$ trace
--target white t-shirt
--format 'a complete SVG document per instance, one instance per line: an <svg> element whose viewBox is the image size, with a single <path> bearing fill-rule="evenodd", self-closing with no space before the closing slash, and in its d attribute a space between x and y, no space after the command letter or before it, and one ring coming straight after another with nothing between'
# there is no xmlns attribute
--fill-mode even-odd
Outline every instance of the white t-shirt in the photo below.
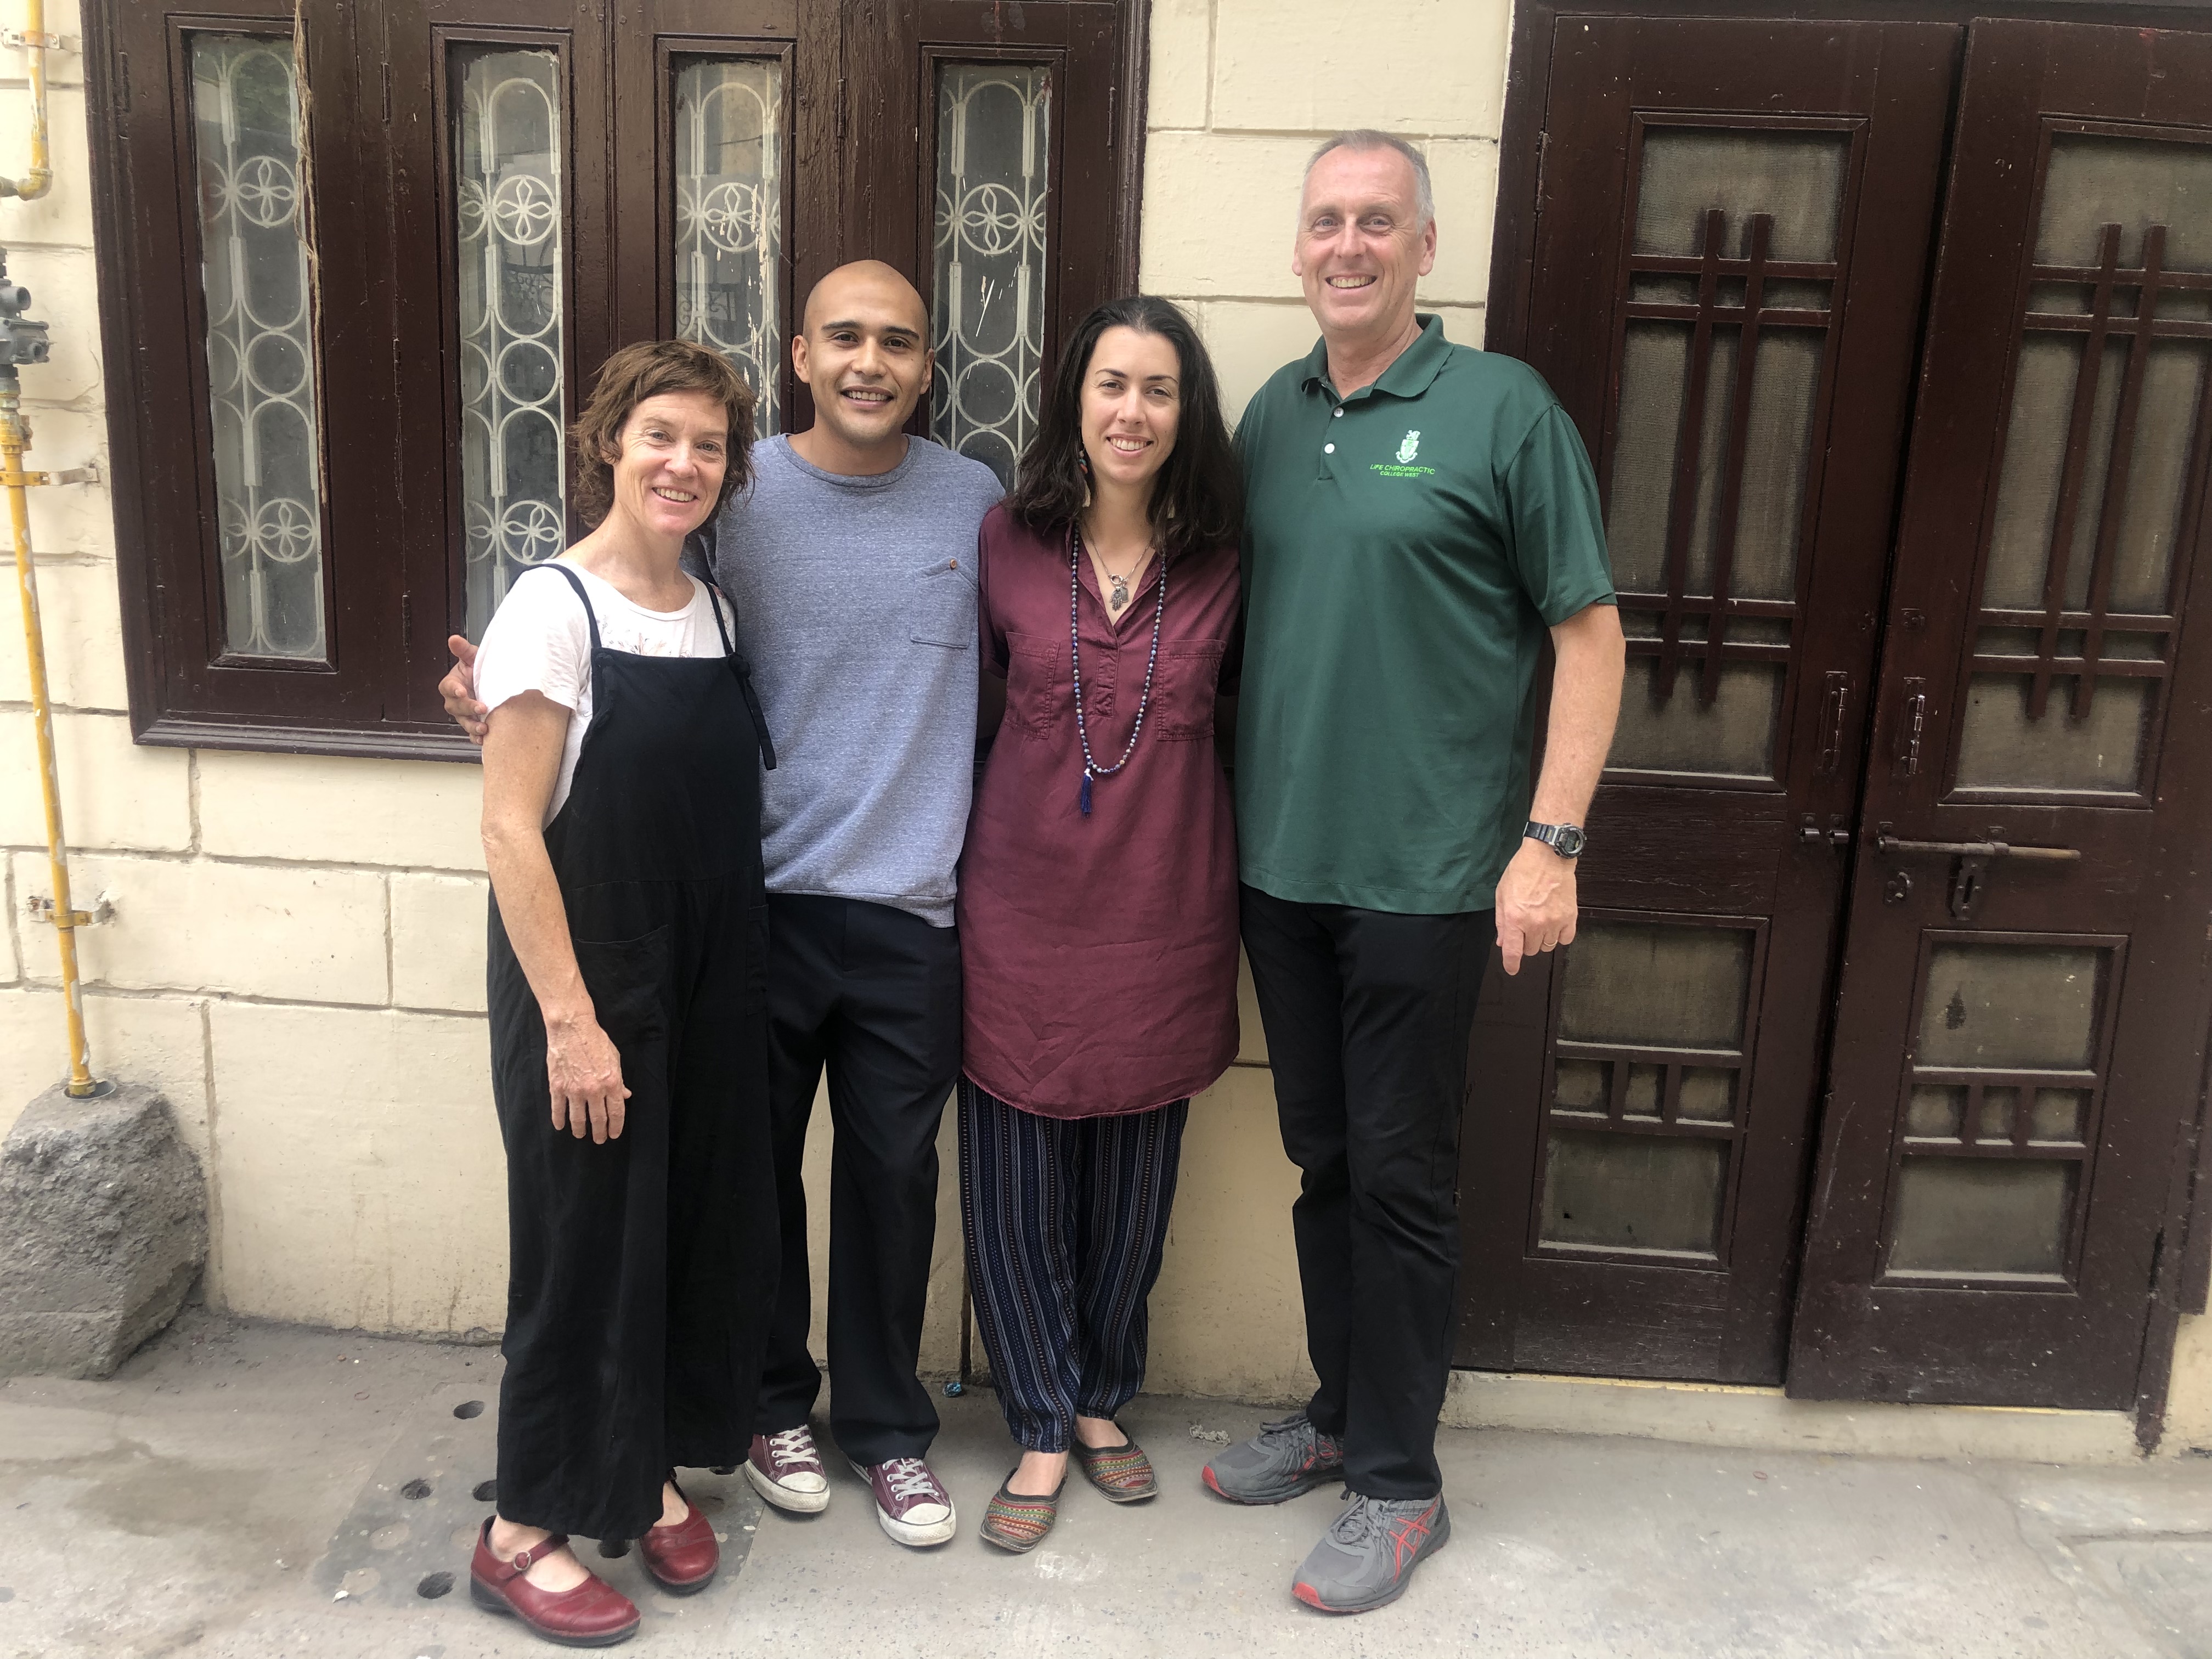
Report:
<svg viewBox="0 0 2212 1659"><path fill-rule="evenodd" d="M548 825L567 800L586 731L592 716L590 624L574 589L558 572L540 568L517 577L485 629L474 672L477 700L491 711L518 695L534 690L572 712L556 784L544 817ZM709 606L711 591L696 578L687 576L694 590L691 602L676 612L653 611L636 605L604 579L569 563L584 585L597 619L602 644L610 650L647 656L706 658L723 656L725 648Z"/></svg>

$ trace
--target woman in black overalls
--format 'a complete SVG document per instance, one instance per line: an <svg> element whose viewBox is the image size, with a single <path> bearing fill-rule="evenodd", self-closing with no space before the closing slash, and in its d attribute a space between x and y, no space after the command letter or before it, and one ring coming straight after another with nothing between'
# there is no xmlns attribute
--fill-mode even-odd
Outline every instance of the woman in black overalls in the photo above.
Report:
<svg viewBox="0 0 2212 1659"><path fill-rule="evenodd" d="M719 596L680 570L682 542L744 478L752 432L750 394L720 357L695 344L629 346L610 359L575 431L578 502L598 528L548 569L521 574L486 635L479 682L494 709L485 741L485 842L493 887L488 980L494 1090L507 1159L512 1262L498 1438L497 1514L480 1531L471 1579L475 1600L565 1645L608 1645L635 1632L636 1607L576 1560L565 1535L636 1540L647 1572L679 1595L705 1587L720 1559L711 1526L675 1486L674 1468L738 1464L746 1456L779 1249L765 1089L765 911L760 844L760 765L774 762Z"/></svg>

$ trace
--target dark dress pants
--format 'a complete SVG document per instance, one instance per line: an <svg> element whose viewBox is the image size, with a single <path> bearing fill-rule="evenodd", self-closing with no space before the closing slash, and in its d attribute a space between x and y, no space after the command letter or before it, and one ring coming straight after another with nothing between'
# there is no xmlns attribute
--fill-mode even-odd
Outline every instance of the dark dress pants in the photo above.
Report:
<svg viewBox="0 0 2212 1659"><path fill-rule="evenodd" d="M782 1245L781 1271L761 1389L758 1432L775 1434L806 1422L822 1383L807 1345L811 1310L803 1163L809 1117L825 1066L833 1127L827 1361L832 1380L830 1428L838 1448L863 1465L926 1454L939 1425L933 1401L915 1376L935 1232L939 1123L960 1070L961 982L957 931L884 905L835 897L770 894L769 999L771 1107Z"/></svg>
<svg viewBox="0 0 2212 1659"><path fill-rule="evenodd" d="M1433 1442L1449 1369L1460 1247L1455 1194L1459 1126L1467 1081L1467 1053L1476 1000L1495 933L1492 911L1414 915L1282 900L1248 885L1241 888L1243 933L1269 1048L1285 1151L1303 1174L1293 1219L1311 1360L1320 1382L1307 1410L1316 1428L1343 1440L1347 1485L1359 1494L1382 1498L1427 1498L1442 1487Z"/></svg>

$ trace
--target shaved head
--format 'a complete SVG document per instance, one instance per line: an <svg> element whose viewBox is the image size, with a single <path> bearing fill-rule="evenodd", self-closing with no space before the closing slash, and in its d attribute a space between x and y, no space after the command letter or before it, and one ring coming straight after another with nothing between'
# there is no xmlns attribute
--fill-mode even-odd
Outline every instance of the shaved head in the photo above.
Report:
<svg viewBox="0 0 2212 1659"><path fill-rule="evenodd" d="M894 267L879 260L864 259L841 265L824 276L809 294L803 310L802 331L810 335L831 319L856 319L862 314L899 315L925 340L928 331L928 312L916 288Z"/></svg>
<svg viewBox="0 0 2212 1659"><path fill-rule="evenodd" d="M842 264L820 279L806 299L800 328L790 340L793 368L807 387L814 407L814 425L790 440L800 458L827 471L852 475L880 474L896 465L906 453L904 428L930 386L933 367L928 311L913 283L891 265L875 259Z"/></svg>

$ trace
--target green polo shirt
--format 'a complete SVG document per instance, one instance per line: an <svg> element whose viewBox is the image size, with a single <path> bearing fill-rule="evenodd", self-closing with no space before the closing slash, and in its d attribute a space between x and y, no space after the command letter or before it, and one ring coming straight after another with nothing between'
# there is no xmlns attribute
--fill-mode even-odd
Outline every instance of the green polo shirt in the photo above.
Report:
<svg viewBox="0 0 2212 1659"><path fill-rule="evenodd" d="M1277 372L1248 405L1237 432L1248 478L1244 564L1247 633L1238 718L1236 787L1242 880L1285 899L1424 915L1489 908L1497 879L1520 843L1528 810L1535 671L1548 627L1614 598L1594 473L1575 427L1540 377L1524 362L1449 343L1437 317L1423 315L1421 333L1374 385L1340 400L1328 378L1325 345Z"/></svg>

